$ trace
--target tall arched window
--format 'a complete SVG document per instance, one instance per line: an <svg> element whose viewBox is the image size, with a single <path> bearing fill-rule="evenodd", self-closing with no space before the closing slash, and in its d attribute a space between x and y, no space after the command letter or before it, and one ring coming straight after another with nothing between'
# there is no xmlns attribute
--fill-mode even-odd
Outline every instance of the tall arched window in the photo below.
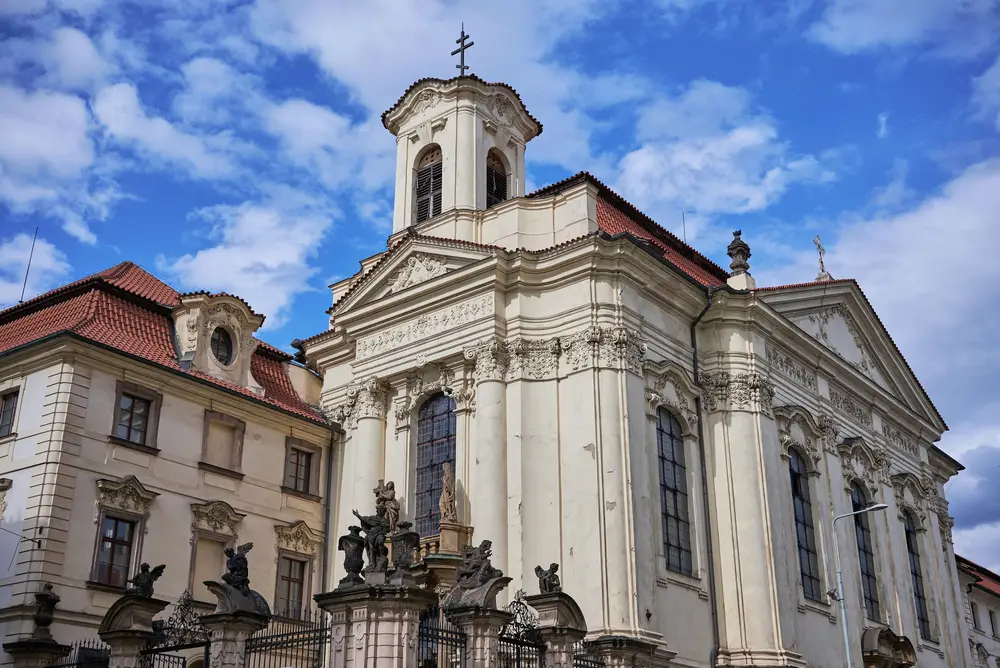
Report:
<svg viewBox="0 0 1000 668"><path fill-rule="evenodd" d="M688 574L692 573L692 555L690 539L690 526L684 446L682 438L680 425L675 417L662 407L657 413L657 437L662 519L664 548L667 568L672 571Z"/></svg>
<svg viewBox="0 0 1000 668"><path fill-rule="evenodd" d="M441 213L442 201L442 154L440 148L434 147L427 151L420 159L417 165L415 183L415 207L417 223L427 220Z"/></svg>
<svg viewBox="0 0 1000 668"><path fill-rule="evenodd" d="M796 530L801 579L805 598L821 602L823 596L821 587L810 493L805 462L796 450L789 449L789 471Z"/></svg>
<svg viewBox="0 0 1000 668"><path fill-rule="evenodd" d="M454 400L441 393L428 399L420 408L418 413L416 455L416 530L422 536L436 535L439 531L440 517L439 502L442 486L442 464L449 461L454 471L455 455L456 416Z"/></svg>
<svg viewBox="0 0 1000 668"><path fill-rule="evenodd" d="M486 178L486 206L489 208L506 200L508 191L508 179L507 170L503 160L498 153L496 149L491 149L487 155Z"/></svg>
<svg viewBox="0 0 1000 668"><path fill-rule="evenodd" d="M871 620L880 621L880 606L873 544L869 524L869 513L854 515L860 570L866 615ZM867 496L857 482L851 482L851 489L853 512L861 511L869 505Z"/></svg>
<svg viewBox="0 0 1000 668"><path fill-rule="evenodd" d="M903 517L904 527L909 561L909 565L914 594L920 636L926 640L931 640L931 630L920 560L919 543L917 525L911 512L905 511Z"/></svg>

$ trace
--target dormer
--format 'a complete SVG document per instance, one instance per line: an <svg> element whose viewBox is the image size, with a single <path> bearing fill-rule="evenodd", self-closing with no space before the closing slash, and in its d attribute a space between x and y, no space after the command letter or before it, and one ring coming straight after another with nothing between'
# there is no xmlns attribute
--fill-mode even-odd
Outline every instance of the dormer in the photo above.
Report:
<svg viewBox="0 0 1000 668"><path fill-rule="evenodd" d="M185 369L200 371L216 378L232 382L261 395L264 391L251 373L251 361L258 342L253 336L264 321L264 316L255 313L243 300L227 294L190 293L181 295L181 305L173 309L176 345L179 361Z"/></svg>
<svg viewBox="0 0 1000 668"><path fill-rule="evenodd" d="M393 234L454 209L482 210L525 193L524 153L526 144L541 133L542 125L530 115L515 91L504 83L487 83L474 76L461 76L449 80L422 79L409 88L395 105L382 115L383 124L397 138L397 154Z"/></svg>

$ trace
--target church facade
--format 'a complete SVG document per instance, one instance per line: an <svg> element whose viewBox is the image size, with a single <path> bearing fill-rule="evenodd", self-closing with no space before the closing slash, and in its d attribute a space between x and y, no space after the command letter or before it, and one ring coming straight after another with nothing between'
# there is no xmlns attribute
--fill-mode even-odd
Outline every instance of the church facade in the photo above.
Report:
<svg viewBox="0 0 1000 668"><path fill-rule="evenodd" d="M525 192L525 147L543 129L510 86L464 77L418 80L382 118L398 144L393 229L386 250L361 262L359 273L334 285L329 330L299 343L306 365L322 376L321 408L345 429L337 446L331 532L346 534L356 511L369 513L380 481L394 481L402 518L431 541L443 519L470 528L474 542L492 540L493 564L515 580L510 589L534 593L534 567L557 562L564 585L580 604L593 634L619 634L652 643L662 661L677 666L844 666L847 643L856 665L972 666L943 485L962 468L933 444L947 427L856 283L822 276L797 286L757 287L749 269L750 248L738 233L729 247L729 272L699 254L586 172L529 194ZM439 502L444 464L453 469L456 518L441 518ZM343 577L338 559L326 585ZM839 599L846 605L847 629L842 628ZM835 578L838 553L844 587Z"/></svg>

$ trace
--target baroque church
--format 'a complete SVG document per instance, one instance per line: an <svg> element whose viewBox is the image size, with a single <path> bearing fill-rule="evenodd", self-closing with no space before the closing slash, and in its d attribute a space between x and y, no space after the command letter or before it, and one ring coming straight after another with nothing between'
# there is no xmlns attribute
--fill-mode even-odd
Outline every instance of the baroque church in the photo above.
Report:
<svg viewBox="0 0 1000 668"><path fill-rule="evenodd" d="M729 248L729 271L713 263L586 172L526 194L525 157L529 143L544 130L511 86L468 76L417 80L381 118L397 145L392 233L384 251L361 261L358 273L333 285L329 330L296 343L298 360L322 378L321 410L342 427L335 436L331 533L340 535L373 505L372 489L392 480L403 520L414 522L429 553L446 542L492 541L493 564L514 579L511 589L533 593L535 565L558 563L564 586L578 600L593 634L614 634L651 647L661 666L843 666L849 651L856 666L972 666L943 485L963 467L934 445L947 427L856 282L821 275L797 285L757 286L749 267L750 247L737 231ZM440 516L444 465L454 473L455 512ZM329 585L345 575L333 553Z"/></svg>

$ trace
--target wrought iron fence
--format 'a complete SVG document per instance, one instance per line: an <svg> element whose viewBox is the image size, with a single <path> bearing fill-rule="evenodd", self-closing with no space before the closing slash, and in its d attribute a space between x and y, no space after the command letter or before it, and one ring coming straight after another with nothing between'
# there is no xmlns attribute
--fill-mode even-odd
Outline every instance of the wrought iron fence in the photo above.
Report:
<svg viewBox="0 0 1000 668"><path fill-rule="evenodd" d="M263 629L254 633L247 641L246 668L323 668L331 631L329 615L322 611L311 612L307 611L292 617L285 616L276 617Z"/></svg>
<svg viewBox="0 0 1000 668"><path fill-rule="evenodd" d="M537 618L525 601L523 591L519 590L515 595L514 600L504 609L514 617L501 628L498 640L498 663L501 668L544 668L545 645L541 640L538 629Z"/></svg>
<svg viewBox="0 0 1000 668"><path fill-rule="evenodd" d="M574 651L573 662L574 668L604 668L603 660L591 651L590 644L584 641L579 641L574 646Z"/></svg>
<svg viewBox="0 0 1000 668"><path fill-rule="evenodd" d="M462 630L451 622L437 604L433 606L421 614L418 635L418 668L463 668L466 643L466 638Z"/></svg>
<svg viewBox="0 0 1000 668"><path fill-rule="evenodd" d="M110 647L98 638L91 638L73 643L69 654L53 663L49 664L49 668L107 668L110 660Z"/></svg>
<svg viewBox="0 0 1000 668"><path fill-rule="evenodd" d="M209 665L210 632L201 624L200 614L189 591L185 590L182 594L169 617L165 620L153 621L154 638L141 653L139 668L185 668L191 660L201 658L205 667Z"/></svg>

